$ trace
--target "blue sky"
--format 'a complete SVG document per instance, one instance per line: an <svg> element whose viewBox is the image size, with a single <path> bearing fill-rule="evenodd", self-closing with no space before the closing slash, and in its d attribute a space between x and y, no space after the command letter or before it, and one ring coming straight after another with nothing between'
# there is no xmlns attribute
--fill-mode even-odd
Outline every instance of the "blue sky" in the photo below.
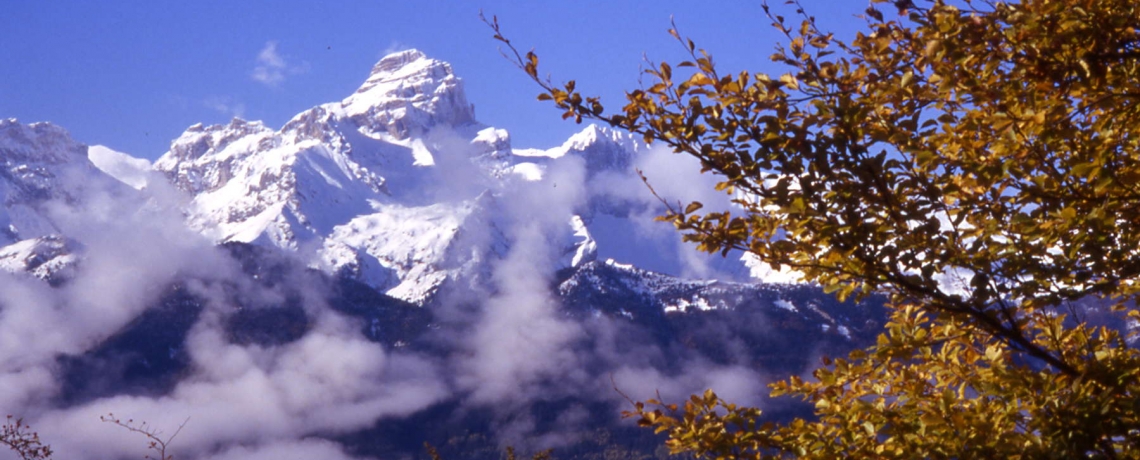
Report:
<svg viewBox="0 0 1140 460"><path fill-rule="evenodd" d="M465 83L467 94L481 122L511 131L515 147L552 147L581 128L560 120L555 109L534 99L538 89L501 57L489 30L478 18L479 10L498 16L505 33L523 50L534 47L542 58L542 67L558 81L578 79L579 87L616 107L623 92L636 87L643 55L657 61L680 61L682 50L665 31L673 14L680 29L712 53L723 70L774 70L767 58L779 37L769 26L758 1L695 2L691 1L460 2L424 1L224 1L152 2L146 1L82 2L16 0L5 5L0 26L0 118L17 117L21 122L50 121L67 128L80 142L103 145L141 157L157 158L188 125L223 123L236 115L278 127L298 112L319 104L343 99L361 84L373 64L387 52L413 47L449 63ZM853 16L867 6L865 1L804 0L807 10L840 36L848 36L863 22ZM774 7L794 11L774 0Z"/></svg>

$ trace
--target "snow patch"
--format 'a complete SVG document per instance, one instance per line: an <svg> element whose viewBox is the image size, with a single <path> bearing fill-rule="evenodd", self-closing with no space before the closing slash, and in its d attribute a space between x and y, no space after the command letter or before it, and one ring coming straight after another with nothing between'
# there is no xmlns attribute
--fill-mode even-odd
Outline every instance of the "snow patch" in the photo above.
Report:
<svg viewBox="0 0 1140 460"><path fill-rule="evenodd" d="M135 189L140 190L145 187L152 172L152 165L147 159L135 158L125 153L119 152L101 145L88 146L88 158L98 169Z"/></svg>
<svg viewBox="0 0 1140 460"><path fill-rule="evenodd" d="M533 182L539 181L543 179L545 174L545 170L542 166L532 163L519 163L507 169L508 174L519 176L521 178L526 181Z"/></svg>
<svg viewBox="0 0 1140 460"><path fill-rule="evenodd" d="M774 305L777 307L789 311L798 313L798 309L790 302L784 299L779 299L774 302Z"/></svg>

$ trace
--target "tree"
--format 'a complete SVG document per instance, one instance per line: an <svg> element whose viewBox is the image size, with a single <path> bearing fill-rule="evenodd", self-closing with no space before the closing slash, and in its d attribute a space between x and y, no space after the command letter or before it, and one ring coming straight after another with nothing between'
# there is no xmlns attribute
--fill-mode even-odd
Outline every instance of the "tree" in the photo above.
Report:
<svg viewBox="0 0 1140 460"><path fill-rule="evenodd" d="M489 23L513 60L544 90L538 99L552 101L567 118L600 120L699 159L704 170L721 177L717 188L733 196L737 212L703 212L701 203L669 205L663 217L708 252L748 251L775 268L789 267L842 298L889 292L892 316L876 346L825 362L810 381L794 377L772 385L772 394L798 396L815 404L817 418L780 425L765 422L759 410L730 404L709 391L679 406L656 401L637 404L632 412L641 423L669 434L669 448L709 457L1072 458L1140 458L1140 356L1120 330L1089 320L1089 304L1125 316L1135 326L1140 264L1140 6L1133 0L1026 0L1019 3L931 0L921 3L870 0L865 30L846 42L820 30L798 3L790 2L799 18L796 25L765 6L774 27L787 37L771 59L789 69L784 75L719 72L709 54L672 29L689 58L675 66L653 64L646 72L653 84L630 92L621 111L607 112L598 98L581 95L573 80L559 86L540 76L536 53L519 54L492 19Z"/></svg>

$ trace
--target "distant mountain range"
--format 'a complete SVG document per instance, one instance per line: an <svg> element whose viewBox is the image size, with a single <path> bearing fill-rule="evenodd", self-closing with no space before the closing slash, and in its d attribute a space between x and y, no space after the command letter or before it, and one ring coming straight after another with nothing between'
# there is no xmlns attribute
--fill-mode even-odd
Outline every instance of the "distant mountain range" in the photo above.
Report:
<svg viewBox="0 0 1140 460"><path fill-rule="evenodd" d="M563 456L590 457L620 450L652 456L657 440L616 417L624 402L613 386L638 399L660 394L677 399L710 386L748 403L764 403L764 384L779 375L804 373L823 354L839 354L870 342L883 324L882 297L848 305L738 254L723 258L702 254L682 243L671 227L651 220L662 208L636 173L641 169L667 200L690 200L713 192L685 159L647 146L626 134L591 125L554 149L513 149L508 131L480 124L449 65L412 49L383 57L352 96L302 112L279 129L236 118L227 125L191 125L154 164L105 147L80 145L54 124L0 120L0 271L0 343L1 410L24 415L68 458L104 458L134 454L140 442L98 423L97 415L110 411L167 428L191 418L174 449L185 458L342 458L418 457L427 441L456 458L498 458L499 445L554 449ZM773 405L775 414L803 413L804 407ZM731 206L724 196L701 200L712 206Z"/></svg>

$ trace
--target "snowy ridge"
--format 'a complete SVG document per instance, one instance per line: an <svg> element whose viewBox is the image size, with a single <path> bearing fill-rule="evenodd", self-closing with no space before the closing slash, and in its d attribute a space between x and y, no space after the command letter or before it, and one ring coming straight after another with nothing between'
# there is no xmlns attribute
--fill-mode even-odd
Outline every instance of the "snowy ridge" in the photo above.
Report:
<svg viewBox="0 0 1140 460"><path fill-rule="evenodd" d="M874 307L883 301L872 299L857 305L845 305L830 297L819 295L818 287L806 284L737 283L714 280L688 280L637 268L632 265L619 263L611 260L586 263L558 285L559 296L572 306L603 310L616 309L608 313L624 316L635 321L651 321L661 315L724 311L743 308L765 316L768 321L792 322L799 327L811 327L817 333L835 337L840 340L852 340L855 335L873 337L882 322L881 311Z"/></svg>
<svg viewBox="0 0 1140 460"><path fill-rule="evenodd" d="M572 136L561 146L548 152L552 156L566 154L580 155L586 161L587 171L592 174L607 170L620 172L627 171L632 165L632 158L646 149L645 145L634 138L631 134L594 124L590 124L582 131Z"/></svg>
<svg viewBox="0 0 1140 460"><path fill-rule="evenodd" d="M382 181L364 173L327 145L310 139L289 142L282 133L273 131L256 122L247 122L236 119L226 126L193 127L172 145L172 149L155 163L155 169L165 174L176 187L194 196L191 206L191 226L218 241L250 242L260 240L284 248L296 249L299 245L330 232L333 227L371 209L368 200L377 198Z"/></svg>
<svg viewBox="0 0 1140 460"><path fill-rule="evenodd" d="M87 158L87 146L74 141L64 129L49 123L34 123L26 126L14 119L0 120L0 240L0 244L9 244L22 240L58 234L59 229L51 212L51 203L82 204L96 193L128 193L128 189L96 168Z"/></svg>
<svg viewBox="0 0 1140 460"><path fill-rule="evenodd" d="M73 243L59 236L52 235L36 238L28 239L0 248L0 270L14 275L29 274L37 278L52 282L57 282L69 278L80 260Z"/></svg>
<svg viewBox="0 0 1140 460"><path fill-rule="evenodd" d="M143 189L147 185L153 170L151 162L145 159L135 158L125 153L119 152L100 145L93 145L88 148L88 159L100 170L114 178L138 190Z"/></svg>
<svg viewBox="0 0 1140 460"><path fill-rule="evenodd" d="M628 133L590 123L581 131L573 135L559 147L548 149L515 149L511 151L513 163L511 171L533 180L538 180L549 163L570 155L584 159L588 178L603 172L630 173L635 157L647 151L646 145Z"/></svg>
<svg viewBox="0 0 1140 460"><path fill-rule="evenodd" d="M52 283L63 282L71 276L81 259L79 245L63 235L62 227L78 224L68 214L67 208L80 208L93 204L100 207L109 196L131 202L140 196L121 182L104 173L89 160L89 148L73 140L65 129L49 123L22 124L16 119L0 119L0 237L0 271L21 275L30 275ZM109 165L137 165L140 160L104 148L95 150L95 155Z"/></svg>
<svg viewBox="0 0 1140 460"><path fill-rule="evenodd" d="M702 310L724 309L740 302L731 302L731 299L712 299L705 294L712 293L734 292L749 286L736 283L728 283L712 280L687 280L668 275L640 269L630 264L619 263L610 258L602 262L593 262L577 275L559 284L559 292L564 295L569 295L571 291L584 285L600 286L602 290L611 289L618 286L606 286L611 283L617 282L621 289L625 290L646 301L660 302L664 312L683 312L690 308Z"/></svg>

